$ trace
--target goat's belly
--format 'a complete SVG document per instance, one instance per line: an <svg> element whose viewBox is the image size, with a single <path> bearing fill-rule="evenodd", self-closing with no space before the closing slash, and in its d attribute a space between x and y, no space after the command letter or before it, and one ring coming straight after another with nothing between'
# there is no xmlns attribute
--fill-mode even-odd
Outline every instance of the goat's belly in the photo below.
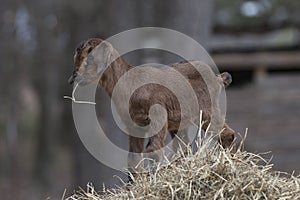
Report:
<svg viewBox="0 0 300 200"><path fill-rule="evenodd" d="M186 128L191 125L191 119L185 118L183 116L182 120L180 115L168 115L168 119L167 123L169 131L170 130L178 130L180 125L180 128ZM150 118L149 118L148 114L142 113L137 113L133 115L131 115L133 121L139 126L146 126L150 124L151 122Z"/></svg>
<svg viewBox="0 0 300 200"><path fill-rule="evenodd" d="M150 120L148 115L146 114L138 113L140 114L136 114L131 116L133 121L134 122L139 126L146 126L150 124Z"/></svg>
<svg viewBox="0 0 300 200"><path fill-rule="evenodd" d="M191 121L187 119L178 119L180 120L169 119L168 122L168 130L178 130L180 127L180 129L184 129L188 128L191 124Z"/></svg>

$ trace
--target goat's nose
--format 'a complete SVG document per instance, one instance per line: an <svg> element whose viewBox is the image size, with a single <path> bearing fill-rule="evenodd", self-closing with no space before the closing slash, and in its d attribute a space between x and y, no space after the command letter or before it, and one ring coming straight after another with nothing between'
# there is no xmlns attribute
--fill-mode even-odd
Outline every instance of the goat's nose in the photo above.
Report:
<svg viewBox="0 0 300 200"><path fill-rule="evenodd" d="M77 75L76 71L75 73L74 71L73 73L68 80L69 83L72 84L73 84L75 79Z"/></svg>
<svg viewBox="0 0 300 200"><path fill-rule="evenodd" d="M74 79L73 74L68 80L69 85L70 84L73 84L74 83Z"/></svg>

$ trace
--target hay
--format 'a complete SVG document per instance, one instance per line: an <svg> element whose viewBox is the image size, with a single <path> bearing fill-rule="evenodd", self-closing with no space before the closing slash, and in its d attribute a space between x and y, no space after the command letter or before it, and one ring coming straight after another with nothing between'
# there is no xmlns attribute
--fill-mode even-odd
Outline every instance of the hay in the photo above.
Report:
<svg viewBox="0 0 300 200"><path fill-rule="evenodd" d="M296 177L285 173L273 171L270 163L264 159L261 155L252 153L242 150L243 142L241 142L235 154L232 155L229 150L225 150L213 140L211 136L203 139L199 139L200 148L193 154L190 146L185 150L180 149L180 156L173 162L168 165L168 166L154 172L141 174L135 178L134 184L124 184L121 188L115 189L107 189L103 188L103 191L97 193L92 184L88 184L86 192L81 189L67 199L70 200L85 200L116 199L214 199L235 199L239 200L246 199L282 199L280 200L300 199L300 176Z"/></svg>
<svg viewBox="0 0 300 200"><path fill-rule="evenodd" d="M79 104L85 104L96 105L96 104L95 102L85 101L80 101L75 99L75 92L78 87L80 83L78 83L80 82L76 83L74 87L72 92L72 96L71 97L69 96L63 96L64 99L68 99L72 100L72 102Z"/></svg>

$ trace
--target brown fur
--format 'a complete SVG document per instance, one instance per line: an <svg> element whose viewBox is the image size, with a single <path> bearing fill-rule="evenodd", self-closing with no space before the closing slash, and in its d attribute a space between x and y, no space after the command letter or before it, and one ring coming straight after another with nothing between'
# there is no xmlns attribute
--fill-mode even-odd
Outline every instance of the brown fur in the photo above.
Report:
<svg viewBox="0 0 300 200"><path fill-rule="evenodd" d="M98 85L101 87L112 97L113 90L118 80L127 72L134 67L127 63L116 51L109 43L97 38L93 38L81 43L76 50L74 58L75 69L69 80L69 83L78 82L84 85L97 80L100 71L111 61L113 61L103 73ZM159 133L149 139L145 152L152 152L161 149L164 145L167 132L170 131L172 138L177 134L180 122L184 124L183 128L186 129L191 125L191 121L196 122L200 119L198 115L191 119L185 119L181 112L180 105L175 95L169 90L163 86L156 84L147 84L137 89L130 98L129 104L129 113L133 121L140 126L150 125L149 112L150 107L156 104L162 105L167 110L167 122L159 132ZM189 82L195 92L199 104L199 108L203 113L202 118L205 122L202 128L206 130L211 120L212 111L218 113L216 117L218 127L212 127L212 130L225 129L220 135L220 142L223 147L229 147L234 139L234 132L222 119L219 107L218 99L222 86L228 86L231 82L231 77L229 73L225 72L220 75L215 75L210 68L205 63L198 61L175 63L170 66L182 74ZM144 138L140 138L129 136L129 151L135 153L142 153L144 150ZM103 50L98 61L102 64L97 66L89 63L87 58L92 50L100 44L104 46ZM123 113L128 112L124 107L126 106L121 98L115 99L118 112L126 125L126 119L122 118ZM133 168L141 158L138 154L129 154L128 161L129 168ZM202 76L203 75L210 81L212 89L214 93L210 95L207 85ZM158 75L163 73L162 69L152 68L152 72ZM153 158L160 160L162 157L162 151L158 151ZM176 84L176 78L172 77L165 77L172 83ZM129 132L134 131L134 127L127 126ZM194 66L201 70L201 74L196 70ZM126 88L123 89L126 93Z"/></svg>

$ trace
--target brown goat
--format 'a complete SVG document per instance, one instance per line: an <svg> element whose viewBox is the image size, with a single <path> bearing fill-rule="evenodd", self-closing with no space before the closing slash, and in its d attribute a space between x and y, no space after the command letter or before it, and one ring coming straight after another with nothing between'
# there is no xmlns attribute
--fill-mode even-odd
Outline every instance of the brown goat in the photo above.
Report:
<svg viewBox="0 0 300 200"><path fill-rule="evenodd" d="M134 123L141 127L149 125L152 121L149 117L149 111L151 106L158 104L165 108L167 113L166 122L158 133L150 137L144 152L144 137L139 137L129 136L129 146L128 167L132 171L141 159L143 152L151 153L152 152L157 152L151 156L158 161L162 159L162 150L168 130L173 138L174 138L179 128L179 123L181 128L186 129L191 126L191 122L198 122L200 110L202 110L202 118L205 122L202 127L204 131L207 129L211 119L212 112L216 112L216 127L210 127L215 131L223 129L221 133L219 142L225 147L229 147L234 139L234 132L224 121L220 113L219 104L219 96L223 86L228 86L231 82L231 77L229 73L225 72L216 76L209 66L202 62L198 61L192 61L190 62L181 62L170 65L170 67L180 73L188 81L195 93L198 101L199 110L197 111L198 115L187 119L181 112L181 106L175 94L167 88L159 84L150 83L137 88L132 94L129 101L129 114ZM76 50L74 58L75 68L73 74L68 81L72 84L75 80L80 85L84 85L98 80L100 73L103 73L98 84L112 97L114 88L121 77L135 67L127 63L109 43L97 38L93 38L82 42ZM114 99L118 113L120 114L122 120L130 133L135 131L135 127L129 125L127 118L121 116L128 111L128 107L121 94L119 98ZM163 69L152 67L151 71L156 77L165 76ZM169 82L180 88L180 85L176 85L178 77L163 77ZM95 57L89 57L94 49L102 46ZM126 92L129 85L126 85L122 91ZM213 95L209 93L208 86L213 91ZM142 72L139 77L146 76Z"/></svg>

